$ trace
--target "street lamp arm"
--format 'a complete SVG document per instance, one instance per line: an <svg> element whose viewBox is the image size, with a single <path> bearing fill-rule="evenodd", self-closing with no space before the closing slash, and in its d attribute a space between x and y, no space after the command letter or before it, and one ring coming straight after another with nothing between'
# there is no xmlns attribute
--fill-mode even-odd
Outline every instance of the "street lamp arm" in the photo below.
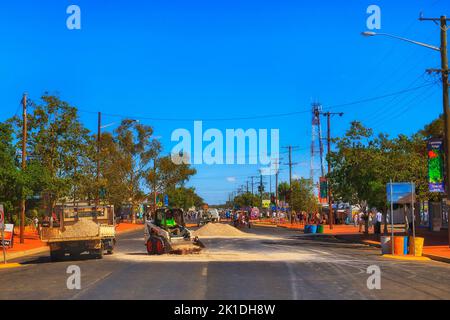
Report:
<svg viewBox="0 0 450 320"><path fill-rule="evenodd" d="M363 31L362 35L367 36L385 36L401 40L407 42L422 46L436 51L441 51L441 49L435 46L424 43L417 41L394 35L386 33L365 32L364 33Z"/></svg>

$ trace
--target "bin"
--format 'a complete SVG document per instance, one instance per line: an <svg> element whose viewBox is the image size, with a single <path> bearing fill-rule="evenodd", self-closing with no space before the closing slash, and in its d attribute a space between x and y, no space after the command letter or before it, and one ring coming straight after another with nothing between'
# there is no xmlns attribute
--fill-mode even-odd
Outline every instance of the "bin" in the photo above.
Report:
<svg viewBox="0 0 450 320"><path fill-rule="evenodd" d="M314 234L317 233L317 225L311 225L310 228L310 233Z"/></svg>
<svg viewBox="0 0 450 320"><path fill-rule="evenodd" d="M317 228L317 233L322 234L324 233L324 225L318 225Z"/></svg>
<svg viewBox="0 0 450 320"><path fill-rule="evenodd" d="M397 255L405 255L405 239L407 239L407 237L403 236L394 236L394 254Z"/></svg>
<svg viewBox="0 0 450 320"><path fill-rule="evenodd" d="M310 233L310 225L305 225L304 230L304 232L305 234Z"/></svg>
<svg viewBox="0 0 450 320"><path fill-rule="evenodd" d="M409 238L407 237L405 237L404 242L404 255L406 255L410 252L408 252L409 246Z"/></svg>
<svg viewBox="0 0 450 320"><path fill-rule="evenodd" d="M412 237L410 237L409 246L409 253L416 256L422 256L423 252L424 238L420 237L415 237L415 239Z"/></svg>
<svg viewBox="0 0 450 320"><path fill-rule="evenodd" d="M391 254L392 252L392 247L391 236L381 236L380 240L381 246L381 253L384 254Z"/></svg>

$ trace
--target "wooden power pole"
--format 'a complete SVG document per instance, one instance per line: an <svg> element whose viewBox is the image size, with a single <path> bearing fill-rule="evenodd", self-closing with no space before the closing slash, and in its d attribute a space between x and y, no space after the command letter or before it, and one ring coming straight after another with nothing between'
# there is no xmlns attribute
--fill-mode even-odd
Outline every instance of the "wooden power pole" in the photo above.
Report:
<svg viewBox="0 0 450 320"><path fill-rule="evenodd" d="M331 113L333 112L323 112L321 114L327 117L327 148L328 168L327 187L328 195L329 217L329 225L330 229L333 229L334 217L332 206L333 203L331 185L330 180L331 168L329 156L330 156L331 148L331 123L330 119L332 115L336 115L343 116L342 112Z"/></svg>
<svg viewBox="0 0 450 320"><path fill-rule="evenodd" d="M421 16L418 20L423 21L434 21L440 28L440 34L441 44L440 48L441 60L441 70L436 70L442 75L443 89L443 102L445 139L444 143L445 153L445 188L447 200L449 204L450 192L450 158L449 154L450 146L450 118L449 93L449 75L447 45L447 29L448 31L447 23L450 19L445 16L442 16L438 18L425 18ZM448 228L449 246L450 244L450 228Z"/></svg>
<svg viewBox="0 0 450 320"><path fill-rule="evenodd" d="M22 101L23 111L23 120L22 143L22 171L25 171L26 167L27 152L26 148L27 142L27 94L24 92ZM26 201L23 192L22 188L21 204L20 219L20 243L23 244L24 242L25 216L26 206Z"/></svg>

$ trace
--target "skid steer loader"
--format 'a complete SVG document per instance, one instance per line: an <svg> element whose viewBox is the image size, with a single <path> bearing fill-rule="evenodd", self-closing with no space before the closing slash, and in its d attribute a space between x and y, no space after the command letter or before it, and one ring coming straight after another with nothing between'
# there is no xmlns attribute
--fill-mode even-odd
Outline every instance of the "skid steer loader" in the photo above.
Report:
<svg viewBox="0 0 450 320"><path fill-rule="evenodd" d="M151 219L146 221L144 232L144 239L146 248L149 255L161 255L166 253L177 254L199 253L204 246L197 237L192 238L190 230L185 227L183 209L177 209L161 208L156 210L156 211Z"/></svg>

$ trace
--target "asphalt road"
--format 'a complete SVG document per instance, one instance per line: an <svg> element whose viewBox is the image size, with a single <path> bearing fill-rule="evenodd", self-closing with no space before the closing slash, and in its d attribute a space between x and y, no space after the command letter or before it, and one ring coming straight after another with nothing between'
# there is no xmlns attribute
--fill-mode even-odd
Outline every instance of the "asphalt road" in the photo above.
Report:
<svg viewBox="0 0 450 320"><path fill-rule="evenodd" d="M203 238L207 248L201 254L185 256L147 256L141 231L119 236L116 253L101 260L83 259L79 261L64 260L53 264L46 255L29 257L19 260L24 265L20 268L0 270L0 299L172 299L193 300L216 299L220 300L235 299L241 300L250 299L450 299L450 265L438 262L415 262L395 261L380 257L378 249L363 245L346 243L335 239L306 236L294 231L276 228L254 227L248 237L234 238ZM80 266L81 273L81 290L67 290L67 268L72 265ZM368 290L367 285L367 268L374 265L381 269L381 290Z"/></svg>

